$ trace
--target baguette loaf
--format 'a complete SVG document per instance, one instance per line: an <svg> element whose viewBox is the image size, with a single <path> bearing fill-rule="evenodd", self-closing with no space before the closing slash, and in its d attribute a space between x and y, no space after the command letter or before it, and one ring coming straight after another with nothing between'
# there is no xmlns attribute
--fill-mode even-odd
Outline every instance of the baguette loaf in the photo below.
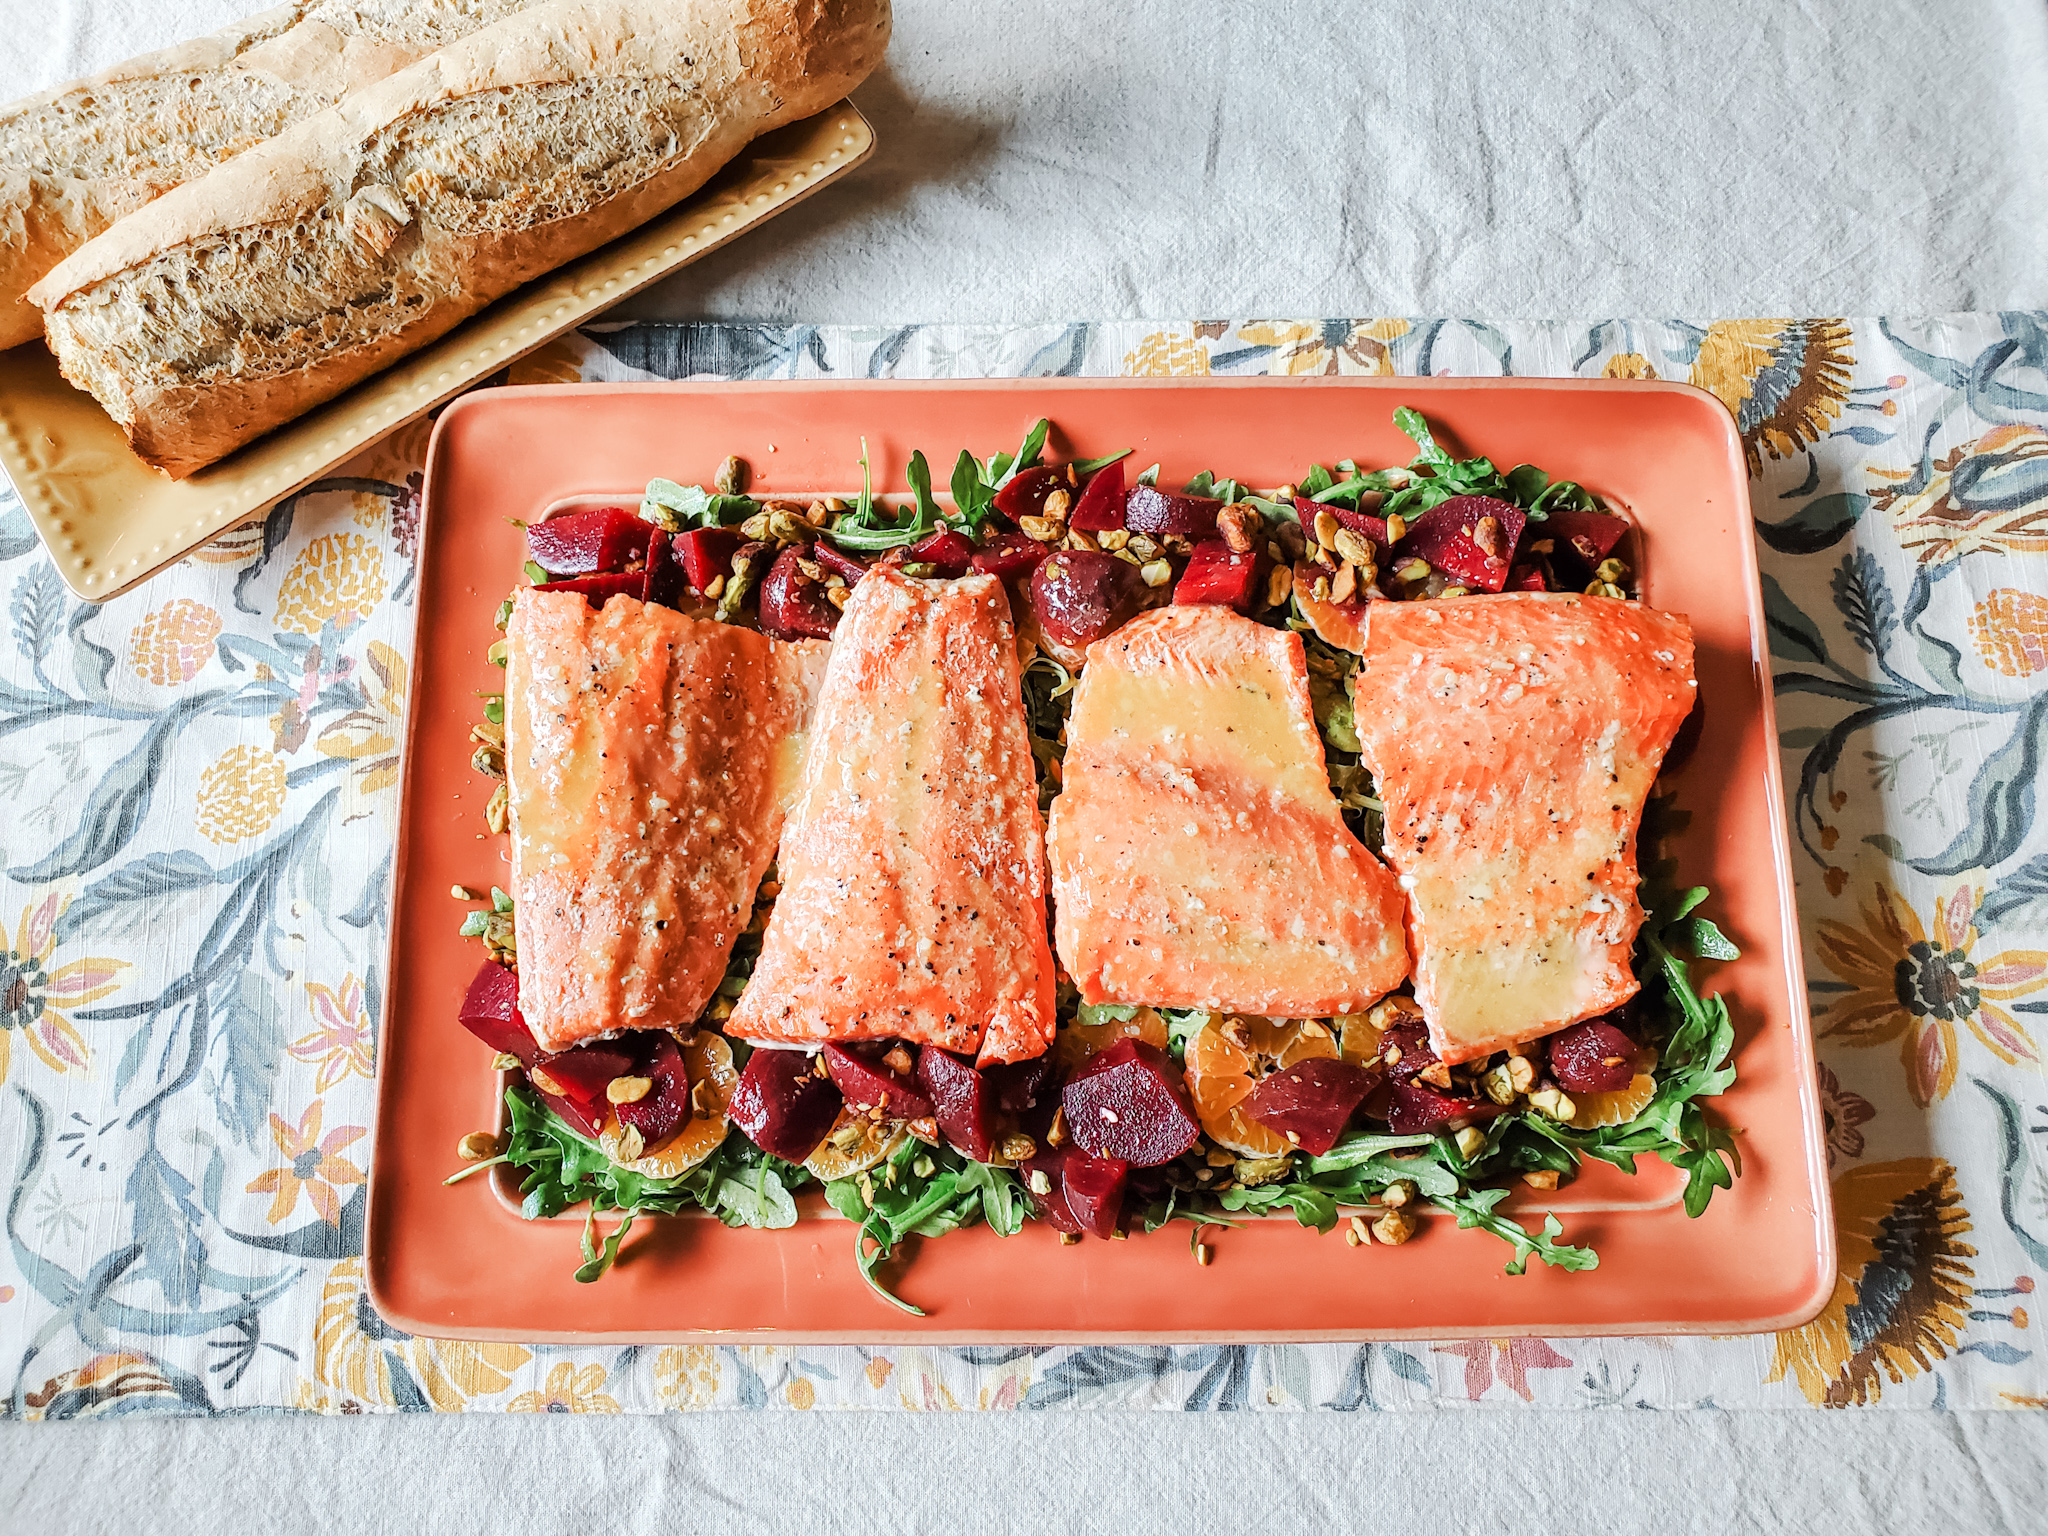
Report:
<svg viewBox="0 0 2048 1536"><path fill-rule="evenodd" d="M891 26L888 0L552 0L456 42L130 214L69 258L31 291L66 377L98 398L144 460L181 479L434 339L511 289L628 231L687 196L758 134L820 111L860 82L881 59Z"/></svg>
<svg viewBox="0 0 2048 1536"><path fill-rule="evenodd" d="M0 349L41 334L41 312L24 298L28 289L69 254L123 215L219 163L467 33L516 13L539 0L298 0L208 37L130 60L90 79L71 83L0 108Z"/></svg>

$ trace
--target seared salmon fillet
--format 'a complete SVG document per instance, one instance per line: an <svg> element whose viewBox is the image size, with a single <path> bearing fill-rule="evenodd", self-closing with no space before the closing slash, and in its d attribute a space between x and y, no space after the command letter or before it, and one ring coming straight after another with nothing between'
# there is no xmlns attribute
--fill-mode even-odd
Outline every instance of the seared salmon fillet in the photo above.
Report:
<svg viewBox="0 0 2048 1536"><path fill-rule="evenodd" d="M808 722L830 648L822 641L787 642L618 595L594 610L580 593L519 591L507 629L506 752L521 1012L542 1048L555 1051L626 1029L688 1027L712 998L770 861L800 780Z"/></svg>
<svg viewBox="0 0 2048 1536"><path fill-rule="evenodd" d="M1056 903L1056 947L1084 1000L1205 1008L1289 1017L1323 1016L1365 1009L1400 983L1409 971L1402 896L1394 875L1347 829L1329 785L1323 748L1313 715L1302 640L1217 606L1181 606L1146 613L1090 647L1069 724L1061 794L1052 804L1049 844Z"/></svg>
<svg viewBox="0 0 2048 1536"><path fill-rule="evenodd" d="M835 633L798 803L792 812L778 861L781 889L752 978L724 1029L736 1037L804 1044L894 1036L975 1056L985 1065L1042 1054L1054 1036L1054 971L1047 939L1044 841L1008 601L1000 580L984 575L924 582L878 566L858 581Z"/></svg>
<svg viewBox="0 0 2048 1536"><path fill-rule="evenodd" d="M1634 843L1646 797L1671 740L1694 705L1693 644L1688 620L1632 602L1577 594L1517 593L1370 606L1355 704L1363 755L1385 807L1386 851L1409 891L1416 989L1438 1055L1448 1063L1470 1060L1609 1011L1637 991L1629 957L1642 921Z"/></svg>

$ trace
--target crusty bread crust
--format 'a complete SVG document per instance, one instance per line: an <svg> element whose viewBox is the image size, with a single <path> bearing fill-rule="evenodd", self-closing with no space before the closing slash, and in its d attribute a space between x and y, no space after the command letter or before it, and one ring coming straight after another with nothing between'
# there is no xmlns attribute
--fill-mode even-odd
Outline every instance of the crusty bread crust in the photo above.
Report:
<svg viewBox="0 0 2048 1536"><path fill-rule="evenodd" d="M889 0L550 0L442 49L127 216L70 257L31 291L66 376L98 397L144 459L180 479L432 340L517 286L626 232L692 193L756 135L824 109L864 79L882 57L890 30Z"/></svg>
<svg viewBox="0 0 2048 1536"><path fill-rule="evenodd" d="M42 312L24 298L28 289L73 251L128 213L225 159L465 34L503 18L538 0L295 0L206 37L128 60L104 72L0 107L0 350L41 333Z"/></svg>

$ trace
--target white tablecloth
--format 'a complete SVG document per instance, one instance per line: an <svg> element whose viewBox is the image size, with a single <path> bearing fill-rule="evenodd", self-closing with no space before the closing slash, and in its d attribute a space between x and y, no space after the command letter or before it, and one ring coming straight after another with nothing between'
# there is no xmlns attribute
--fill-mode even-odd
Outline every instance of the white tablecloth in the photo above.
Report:
<svg viewBox="0 0 2048 1536"><path fill-rule="evenodd" d="M889 67L857 96L882 136L874 166L634 305L633 314L865 323L1204 314L1919 313L2048 305L2048 12L2032 0L1660 4L1245 5L903 2ZM415 1528L437 1494L460 1502L436 1527L697 1524L715 1507L722 1529L831 1523L855 1530L1106 1528L1230 1528L1385 1526L1398 1509L1411 1530L1662 1526L2025 1529L2040 1518L2048 1429L2036 1416L1576 1414L1272 1419L1012 1415L936 1426L904 1418L635 1420L570 1428L514 1419L7 1427L0 1445L0 1528L242 1529L256 1524ZM230 0L9 0L0 99L252 10Z"/></svg>

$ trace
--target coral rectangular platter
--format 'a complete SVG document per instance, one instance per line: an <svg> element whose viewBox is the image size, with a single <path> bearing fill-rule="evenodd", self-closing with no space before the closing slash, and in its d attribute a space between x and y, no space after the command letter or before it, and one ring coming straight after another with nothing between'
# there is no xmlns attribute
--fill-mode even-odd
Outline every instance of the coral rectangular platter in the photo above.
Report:
<svg viewBox="0 0 2048 1536"><path fill-rule="evenodd" d="M133 456L122 433L89 395L70 386L40 341L0 352L0 468L14 485L66 585L80 598L96 602L112 598L176 562L193 549L334 470L363 449L627 296L669 275L788 208L861 163L875 147L872 130L850 100L755 140L694 195L639 229L505 297L429 346L182 482L169 479Z"/></svg>
<svg viewBox="0 0 2048 1536"><path fill-rule="evenodd" d="M1235 1341L1764 1331L1795 1325L1816 1313L1834 1282L1834 1244L1766 666L1766 640L1743 465L1732 422L1712 398L1679 385L1537 380L1199 380L728 383L510 388L469 395L443 413L429 452L416 656L369 1209L368 1272L374 1303L394 1325L438 1337L651 1341L742 1335L781 1340ZM1352 1247L1281 1217L1210 1235L1215 1262L1198 1269L1182 1230L1062 1247L1049 1227L1004 1240L983 1228L916 1243L892 1280L928 1317L905 1317L867 1291L852 1260L853 1228L813 1200L804 1220L780 1233L730 1229L699 1215L639 1225L614 1271L594 1285L575 1282L581 1219L528 1223L483 1177L445 1188L463 1134L498 1123L498 1081L455 1011L482 952L459 937L450 886L507 884L500 841L480 835L491 783L469 767L476 694L503 686L486 657L496 607L517 579L524 544L512 520L594 492L634 499L651 476L706 483L727 453L743 456L761 497L850 491L864 435L885 486L895 492L913 448L944 464L965 444L984 454L1015 443L1036 416L1052 417L1058 458L1132 447L1171 484L1206 468L1264 486L1291 479L1310 459L1405 463L1413 450L1389 420L1400 403L1416 405L1464 451L1541 464L1627 507L1645 530L1642 583L1649 602L1691 616L1705 726L1696 754L1669 781L1693 819L1675 847L1683 880L1715 888L1709 910L1744 952L1702 978L1728 997L1737 1025L1739 1083L1714 1106L1737 1133L1744 1174L1695 1221L1679 1207L1679 1177L1652 1159L1633 1180L1598 1165L1554 1196L1519 1191L1512 1205L1526 1222L1556 1209L1571 1240L1599 1248L1597 1270L1504 1275L1501 1243L1435 1215L1405 1247Z"/></svg>

